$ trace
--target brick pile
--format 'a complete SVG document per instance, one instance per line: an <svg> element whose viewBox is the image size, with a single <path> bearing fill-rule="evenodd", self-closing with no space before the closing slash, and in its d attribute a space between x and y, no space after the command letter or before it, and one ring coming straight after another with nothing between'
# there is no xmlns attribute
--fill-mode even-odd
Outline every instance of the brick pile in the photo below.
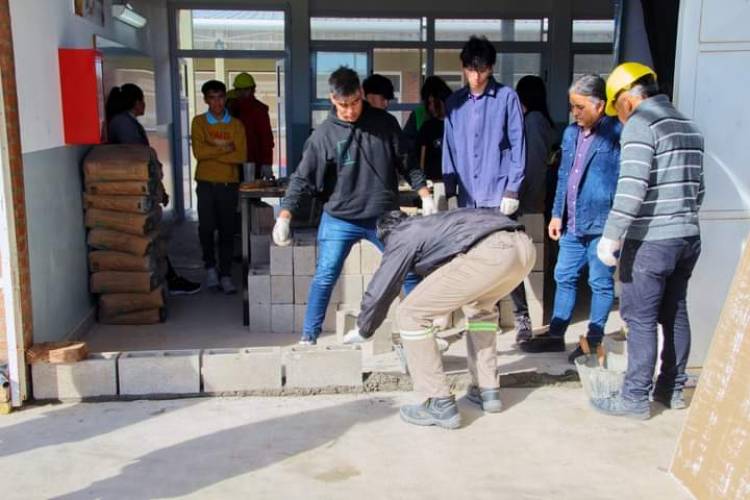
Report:
<svg viewBox="0 0 750 500"><path fill-rule="evenodd" d="M91 292L98 295L98 321L110 324L151 324L165 319L165 292L163 284L166 273L166 244L160 233L162 211L160 203L164 195L161 166L150 147L134 145L103 145L94 147L84 160L84 192L85 222L88 232L90 283Z"/></svg>

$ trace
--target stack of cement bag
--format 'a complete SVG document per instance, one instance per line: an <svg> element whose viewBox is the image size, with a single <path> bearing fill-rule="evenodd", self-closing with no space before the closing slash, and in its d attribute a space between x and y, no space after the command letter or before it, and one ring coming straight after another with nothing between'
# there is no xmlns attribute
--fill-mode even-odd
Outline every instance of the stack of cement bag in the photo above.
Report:
<svg viewBox="0 0 750 500"><path fill-rule="evenodd" d="M88 229L90 285L92 293L98 294L98 320L110 324L152 324L165 320L165 293L162 285L166 271L166 247L164 239L160 237L161 205L163 191L161 166L150 147L137 145L104 145L94 147L84 160L84 192L85 224Z"/></svg>

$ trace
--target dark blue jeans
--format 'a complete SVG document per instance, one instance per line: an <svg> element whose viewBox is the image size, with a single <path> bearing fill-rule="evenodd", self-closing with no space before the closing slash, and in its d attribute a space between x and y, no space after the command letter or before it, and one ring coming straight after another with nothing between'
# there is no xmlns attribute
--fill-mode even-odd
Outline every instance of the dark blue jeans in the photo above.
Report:
<svg viewBox="0 0 750 500"><path fill-rule="evenodd" d="M584 266L588 265L588 282L592 292L590 311L590 318L587 337L590 342L599 343L602 339L606 322L614 301L614 282L613 277L615 268L606 266L597 256L597 245L601 236L578 236L566 231L560 240L558 258L554 273L556 287L553 312L549 332L550 336L563 336L570 322L576 303L578 280Z"/></svg>
<svg viewBox="0 0 750 500"><path fill-rule="evenodd" d="M384 246L376 234L376 218L357 220L346 220L334 217L324 211L322 215L318 231L318 251L315 274L310 285L308 301L304 322L302 337L308 339L316 339L320 334L326 311L332 291L338 279L345 261L353 245L363 239L370 240L382 253ZM404 294L408 294L420 281L420 276L413 274L408 274L403 287Z"/></svg>
<svg viewBox="0 0 750 500"><path fill-rule="evenodd" d="M628 327L628 365L622 392L623 397L635 401L647 401L652 388L657 350L657 323L662 325L664 344L661 357L662 365L656 383L655 391L671 397L672 391L683 390L687 377L685 370L690 350L691 334L686 304L688 282L701 251L701 239L697 236L654 241L625 240L621 254L620 275L622 283L622 293L620 301L620 312Z"/></svg>

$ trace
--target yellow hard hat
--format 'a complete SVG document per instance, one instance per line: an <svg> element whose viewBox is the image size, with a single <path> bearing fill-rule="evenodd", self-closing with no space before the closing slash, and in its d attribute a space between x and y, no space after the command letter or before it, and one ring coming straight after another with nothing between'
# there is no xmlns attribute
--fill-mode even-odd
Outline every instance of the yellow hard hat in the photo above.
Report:
<svg viewBox="0 0 750 500"><path fill-rule="evenodd" d="M653 69L643 64L635 62L627 62L621 64L615 68L609 76L606 82L606 92L607 100L605 112L610 116L616 116L617 113L614 107L615 101L621 91L630 89L635 82L646 75L650 75L656 80L657 76Z"/></svg>
<svg viewBox="0 0 750 500"><path fill-rule="evenodd" d="M234 80L234 88L239 89L246 89L256 86L254 78L249 74L244 72L237 75Z"/></svg>

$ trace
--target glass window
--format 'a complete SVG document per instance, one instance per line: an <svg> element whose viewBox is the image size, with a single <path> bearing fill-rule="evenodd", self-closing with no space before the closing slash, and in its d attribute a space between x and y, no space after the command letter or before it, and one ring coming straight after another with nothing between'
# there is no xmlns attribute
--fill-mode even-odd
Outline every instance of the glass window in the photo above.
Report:
<svg viewBox="0 0 750 500"><path fill-rule="evenodd" d="M435 41L467 41L471 35L485 36L489 41L527 41L538 42L547 40L547 31L548 23L546 19L435 19Z"/></svg>
<svg viewBox="0 0 750 500"><path fill-rule="evenodd" d="M615 24L614 20L574 20L572 28L573 33L572 40L575 43L613 43L614 39L614 34Z"/></svg>
<svg viewBox="0 0 750 500"><path fill-rule="evenodd" d="M313 55L313 66L315 73L315 99L327 99L329 95L328 79L331 73L336 70L339 66L346 66L356 71L359 75L361 80L367 75L368 64L367 63L367 53L363 52L315 52Z"/></svg>
<svg viewBox="0 0 750 500"><path fill-rule="evenodd" d="M311 40L351 40L374 41L425 41L423 22L421 18L406 19L388 18L350 18L328 17L314 17L310 19L311 35Z"/></svg>
<svg viewBox="0 0 750 500"><path fill-rule="evenodd" d="M284 50L285 18L283 11L216 10L178 10L178 48L186 50Z"/></svg>
<svg viewBox="0 0 750 500"><path fill-rule="evenodd" d="M507 85L514 86L524 75L540 75L541 69L541 53L499 53L494 68L494 76L497 81ZM459 58L460 50L456 49L440 49L435 51L435 74L443 78L450 87L455 90L459 88L465 83Z"/></svg>
<svg viewBox="0 0 750 500"><path fill-rule="evenodd" d="M420 99L420 91L424 73L426 54L424 50L416 49L387 49L375 48L373 52L373 72L378 73L390 79L394 87L395 101L406 103L418 103Z"/></svg>
<svg viewBox="0 0 750 500"><path fill-rule="evenodd" d="M591 73L601 75L605 80L613 68L613 54L575 54L573 62L573 77L572 81L575 81L583 75Z"/></svg>
<svg viewBox="0 0 750 500"><path fill-rule="evenodd" d="M330 112L330 109L318 109L312 111L311 127L314 129L324 122Z"/></svg>

